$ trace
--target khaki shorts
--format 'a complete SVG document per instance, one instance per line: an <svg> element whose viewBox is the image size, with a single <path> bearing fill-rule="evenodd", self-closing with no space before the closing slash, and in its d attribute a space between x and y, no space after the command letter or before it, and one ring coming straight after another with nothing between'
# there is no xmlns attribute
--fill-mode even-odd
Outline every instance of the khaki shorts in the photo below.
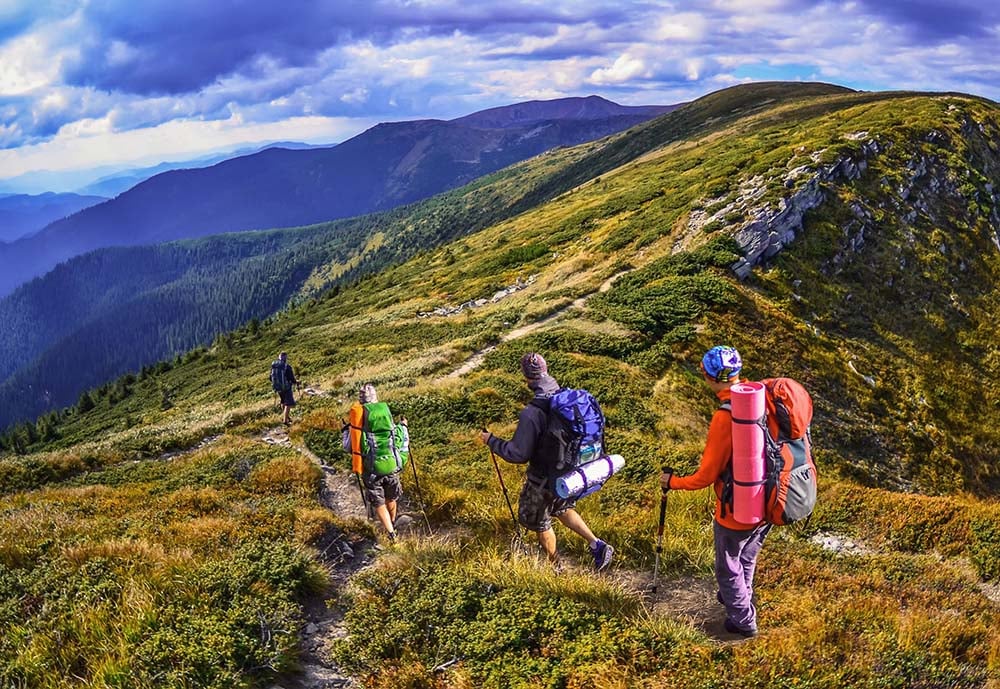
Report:
<svg viewBox="0 0 1000 689"><path fill-rule="evenodd" d="M398 500L402 494L402 488L399 472L386 476L378 476L371 474L364 476L363 481L368 502L373 507L384 505L388 502L392 502Z"/></svg>
<svg viewBox="0 0 1000 689"><path fill-rule="evenodd" d="M553 492L546 481L535 478L531 474L527 475L518 500L518 522L529 531L542 532L549 530L552 526L552 517L557 517L567 511L574 508L576 501L561 498Z"/></svg>

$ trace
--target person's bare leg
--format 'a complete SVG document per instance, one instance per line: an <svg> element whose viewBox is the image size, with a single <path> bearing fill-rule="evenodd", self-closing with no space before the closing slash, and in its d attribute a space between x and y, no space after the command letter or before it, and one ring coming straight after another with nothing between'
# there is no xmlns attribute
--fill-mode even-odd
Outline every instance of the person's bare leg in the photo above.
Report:
<svg viewBox="0 0 1000 689"><path fill-rule="evenodd" d="M550 562L554 563L558 562L557 543L554 531L551 527L545 531L538 532L538 539L539 543L545 552Z"/></svg>
<svg viewBox="0 0 1000 689"><path fill-rule="evenodd" d="M568 528L586 540L589 546L593 547L598 540L575 509L570 509L557 516L557 519Z"/></svg>
<svg viewBox="0 0 1000 689"><path fill-rule="evenodd" d="M389 510L385 504L376 506L375 511L376 515L383 527L388 534L393 534L394 532L392 521Z"/></svg>
<svg viewBox="0 0 1000 689"><path fill-rule="evenodd" d="M391 523L394 524L396 520L397 510L397 500L387 501L386 505Z"/></svg>

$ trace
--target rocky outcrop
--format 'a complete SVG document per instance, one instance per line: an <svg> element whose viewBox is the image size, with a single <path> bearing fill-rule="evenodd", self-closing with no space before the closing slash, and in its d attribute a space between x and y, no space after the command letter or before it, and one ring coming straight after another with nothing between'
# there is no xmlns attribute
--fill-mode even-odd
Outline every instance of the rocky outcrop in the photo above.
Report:
<svg viewBox="0 0 1000 689"><path fill-rule="evenodd" d="M801 165L790 170L784 177L783 185L795 191L773 203L752 206L752 201L761 197L764 192L762 185L753 191L742 190L736 201L715 214L717 218L735 213L742 213L747 220L735 231L734 236L745 256L732 266L738 277L743 280L749 275L753 267L774 256L794 240L802 230L805 214L825 202L827 187L836 182L857 180L867 171L869 158L880 153L883 149L879 142L867 136L867 132L859 132L846 137L850 139L864 139L857 154L841 157L828 165L819 165L823 150L812 154L813 165ZM861 222L860 231L855 233L850 243L856 250L864 240L864 224ZM803 183L802 177L808 177Z"/></svg>
<svg viewBox="0 0 1000 689"><path fill-rule="evenodd" d="M863 131L845 136L847 140L861 141L859 148L825 165L820 165L823 150L812 153L811 164L800 165L789 170L781 181L790 192L777 201L764 200L768 183L759 176L747 181L740 188L734 200L726 204L726 198L707 201L706 205L715 209L711 214L701 210L691 212L688 231L716 224L722 226L733 216L744 218L732 233L744 256L731 267L741 280L748 276L754 267L778 254L802 232L804 218L808 212L822 205L835 185L860 179L869 169L873 158L889 150L893 143L882 143ZM969 204L987 205L993 243L1000 251L1000 200L992 183L986 183L971 194L963 188L940 156L924 152L913 155L905 165L902 182L881 180L888 204L894 207L905 224L912 225L921 216L936 224L941 223L942 197L960 199ZM835 272L862 249L876 222L873 207L852 201L849 206L852 217L842 225L843 239L830 260L830 266ZM939 146L947 145L947 136L933 129L924 137L927 143ZM992 159L985 162L987 169L1000 161Z"/></svg>
<svg viewBox="0 0 1000 689"><path fill-rule="evenodd" d="M537 274L529 276L526 281L518 277L515 283L495 292L489 299L485 298L470 300L456 306L442 306L429 311L421 311L416 314L418 318L425 318L435 316L451 316L459 314L469 309L479 308L488 304L496 303L533 284L537 278Z"/></svg>

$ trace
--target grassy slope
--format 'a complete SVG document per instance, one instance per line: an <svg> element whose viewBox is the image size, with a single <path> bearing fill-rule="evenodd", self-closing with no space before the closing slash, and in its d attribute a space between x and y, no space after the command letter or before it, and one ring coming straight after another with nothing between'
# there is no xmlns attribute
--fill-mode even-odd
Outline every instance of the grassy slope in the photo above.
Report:
<svg viewBox="0 0 1000 689"><path fill-rule="evenodd" d="M277 349L286 349L304 379L334 394L304 401L296 436L340 467L336 420L359 381L373 379L396 410L409 416L431 520L469 527L466 545L404 547L356 583L347 620L356 634L341 652L362 673L381 667L378 686L430 686L430 667L455 657L462 660L446 677L456 686L753 686L981 686L1000 673L998 608L980 593L979 578L999 578L1000 508L968 493L992 491L998 432L976 412L997 402L982 373L999 373L991 331L1000 263L978 203L956 204L948 193L933 198L949 206L904 226L893 190L917 148L938 158L969 197L985 183L966 173L972 153L958 136L967 117L982 123L996 140L996 107L970 98L813 92L802 103L731 113L742 90L720 93L699 127L660 132L662 149L606 164L594 180L585 149L557 173L582 184L546 203L330 295L302 304L134 384L127 398L63 420L58 439L27 456L0 462L0 479L10 492L2 501L1 612L16 631L0 648L9 678L28 677L41 686L67 686L70 671L105 687L128 666L136 676L115 686L146 686L167 662L193 686L231 683L287 661L291 637L263 645L247 627L257 605L282 611L281 625L294 624L297 604L315 585L306 553L332 524L317 511L315 475L298 457L250 440L275 419L264 371ZM705 347L723 339L742 348L751 377L784 373L802 379L814 391L824 492L809 531L828 529L859 538L871 548L865 555L834 557L791 528L775 532L762 559L757 592L764 635L750 644L721 648L683 620L649 615L646 604L615 580L572 575L559 579L530 562L507 563L498 555L509 535L509 516L474 430L484 423L506 435L524 398L514 362L524 349L539 348L562 383L594 390L609 414L609 444L629 460L619 477L581 506L591 526L618 546L621 566L648 571L652 561L656 467L667 461L682 471L695 466L713 401L697 379L693 362ZM806 236L744 284L731 278L732 245L687 227L688 213L734 193L747 178L760 177L776 197L778 174L817 151L831 160L855 152L849 135L860 130L892 144L859 181L831 186L830 201L808 218ZM665 576L710 577L709 496L706 492L670 496L670 522L661 569ZM457 379L443 378L475 351L589 293L625 268L638 269L582 311L572 309L521 340L499 344L476 371ZM203 566L242 572L247 557L262 564L244 610L226 618ZM446 318L417 319L415 313L480 297L529 274L539 276L531 286L494 305ZM835 264L852 200L881 213L861 252ZM178 463L145 460L219 432L223 438ZM164 613L185 601L203 601L205 625ZM858 478L872 484L913 485L948 497L910 495L860 487ZM190 639L166 660L170 632ZM585 559L580 543L562 538L570 557ZM845 365L852 356L857 370L876 377L874 389ZM885 282L899 262L920 267ZM164 641L147 652L141 640L162 632ZM920 312L898 308L902 299L920 299ZM670 258L679 243L700 250ZM369 634L374 619L385 623L385 633ZM517 486L518 469L509 467L506 483ZM703 126L713 112L731 119ZM551 166L558 153L533 163ZM931 128L945 141L927 141Z"/></svg>

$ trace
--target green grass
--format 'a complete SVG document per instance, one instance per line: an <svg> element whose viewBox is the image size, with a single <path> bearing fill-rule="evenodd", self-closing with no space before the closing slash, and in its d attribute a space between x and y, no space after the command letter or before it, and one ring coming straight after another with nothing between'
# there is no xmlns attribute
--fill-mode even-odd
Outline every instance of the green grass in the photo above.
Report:
<svg viewBox="0 0 1000 689"><path fill-rule="evenodd" d="M508 205L495 223L481 216L459 237L400 262L327 292L317 290L286 311L137 377L123 394L94 394L90 410L72 410L0 461L0 608L17 632L0 645L6 682L71 687L76 673L95 686L151 686L154 669L176 668L176 686L263 685L295 656L292 635L264 635L247 621L264 610L276 611L268 629L293 630L319 581L315 543L339 523L318 507L314 469L296 454L254 440L279 418L267 382L268 364L285 349L300 378L330 394L301 400L293 436L335 467L346 468L338 430L359 382L373 380L396 414L408 416L427 514L438 527L461 526L463 537L454 547L424 541L400 548L358 578L344 600L350 637L338 645L340 657L374 686L727 687L731 686L828 687L988 686L1000 680L1000 619L979 585L1000 579L1000 517L995 500L1000 433L992 422L1000 364L994 339L1000 264L983 198L986 183L1000 186L996 105L956 95L864 94L817 86L766 85L723 92L612 140L547 154L396 218L410 238L470 212L476 193ZM822 486L819 510L805 529L780 529L770 538L757 571L762 637L739 646L724 646L686 619L657 612L622 580L652 572L659 466L695 469L715 400L700 381L695 364L705 348L721 341L741 348L750 379L789 374L805 383L817 404L813 433ZM626 457L626 469L579 506L588 523L617 547L618 575L556 577L532 559L503 560L513 527L488 454L475 438L481 425L508 436L527 395L516 362L529 349L543 351L558 381L594 391L609 417L608 446ZM715 227L689 228L691 211L721 212L751 185L762 193L754 204L776 204L788 169L860 158L865 140L880 142L861 179L826 182L826 202L806 217L804 234L742 284L732 275L734 209ZM661 576L711 578L711 494L671 494ZM482 297L533 273L536 282L502 301L450 317L417 318L417 313ZM621 272L610 288L520 339L501 343L501 336L584 297ZM836 556L808 540L820 529L851 536L869 547L864 554ZM218 580L245 571L248 592L231 618L221 606ZM478 368L456 379L447 375L486 345L496 345ZM585 545L558 528L566 558L585 564ZM901 197L911 161L922 157L931 171ZM869 217L862 249L848 252L861 209ZM217 434L215 443L178 458L160 457ZM523 469L504 465L505 482L516 492ZM167 659L182 631L193 640ZM175 614L194 600L199 614ZM442 677L432 669L456 658Z"/></svg>

